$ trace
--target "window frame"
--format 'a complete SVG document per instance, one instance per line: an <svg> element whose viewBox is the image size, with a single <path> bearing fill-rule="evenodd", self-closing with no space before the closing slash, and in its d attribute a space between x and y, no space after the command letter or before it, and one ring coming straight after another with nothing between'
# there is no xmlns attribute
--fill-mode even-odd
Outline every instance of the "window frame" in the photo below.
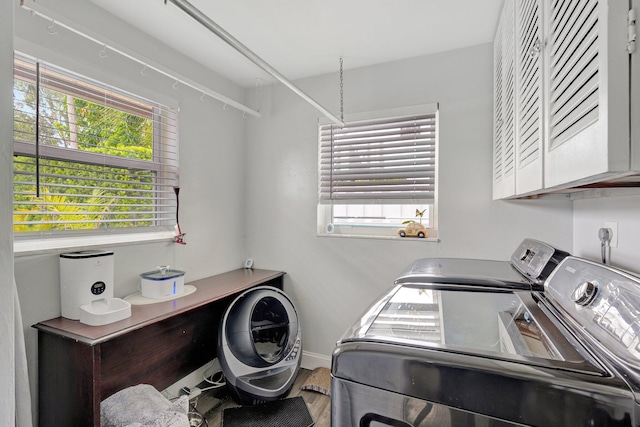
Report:
<svg viewBox="0 0 640 427"><path fill-rule="evenodd" d="M438 187L439 117L439 103L428 103L418 105L382 110L349 114L344 116L344 123L366 120L372 120L420 114L435 114L435 153L434 192L433 201L428 207L429 219L428 238L401 238L397 232L402 225L356 224L335 224L333 218L333 205L341 201L323 201L320 196L321 162L321 143L320 126L332 124L328 118L318 118L318 170L317 235L320 236L385 239L392 239L397 240L435 242L439 241L438 232ZM382 200L362 199L353 202L353 204L376 204L380 205L389 204L413 204L409 199L388 199ZM423 200L417 200L415 204L426 204Z"/></svg>
<svg viewBox="0 0 640 427"><path fill-rule="evenodd" d="M153 174L150 191L154 194L179 186L179 148L178 143L179 109L160 102L153 101L48 62L42 61L21 52L14 52L14 78L33 86L36 76L28 76L28 68L20 68L19 62L25 62L28 67L38 62L45 63L49 70L59 74L60 80L52 83L51 90L120 112L151 120L151 160L141 160L59 146L40 144L37 150L34 142L17 139L14 132L13 147L14 158L20 157L41 158L71 164L75 163L87 166L96 165L133 171L147 171ZM64 249L85 248L117 243L144 242L173 239L175 234L177 201L167 197L153 196L149 221L151 225L137 227L135 221L120 220L130 225L123 227L105 227L83 230L14 231L14 254L26 254ZM17 203L14 195L12 204ZM14 111L17 104L14 97ZM14 177L14 186L18 182Z"/></svg>

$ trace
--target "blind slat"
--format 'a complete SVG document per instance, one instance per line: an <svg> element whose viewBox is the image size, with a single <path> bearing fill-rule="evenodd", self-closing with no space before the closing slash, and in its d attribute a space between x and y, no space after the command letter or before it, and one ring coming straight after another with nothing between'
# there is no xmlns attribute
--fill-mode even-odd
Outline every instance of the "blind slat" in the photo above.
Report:
<svg viewBox="0 0 640 427"><path fill-rule="evenodd" d="M385 171L389 171L406 170L410 168L414 170L418 170L418 168L429 168L425 170L435 170L435 160L420 162L412 161L413 159L408 160L400 161L378 162L374 162L358 163L350 162L333 166L332 168L328 165L321 167L321 170L331 174L342 173L346 171L353 171L353 173L364 170L364 173L372 173L367 171L377 171L374 173L385 173Z"/></svg>
<svg viewBox="0 0 640 427"><path fill-rule="evenodd" d="M368 120L344 123L346 124L342 128L334 126L332 130L329 124L320 129L321 134L328 134L332 133L337 135L351 133L356 133L364 131L410 127L417 125L428 126L428 125L435 126L435 114L426 114L428 115L416 116L409 116L377 120Z"/></svg>
<svg viewBox="0 0 640 427"><path fill-rule="evenodd" d="M156 222L159 220L169 220L169 216L164 218L136 218L114 219L105 219L90 221L95 224L118 224L129 223L136 224L135 227L140 227L140 223L145 222ZM61 220L49 221L43 220L38 222L42 225L56 226L65 225L71 225L75 224L80 225L85 224L87 221L83 219L79 220L73 220L59 221ZM32 225L32 222L26 221L14 221L14 225Z"/></svg>
<svg viewBox="0 0 640 427"><path fill-rule="evenodd" d="M389 193L365 193L345 192L347 193L334 192L332 195L332 200L340 201L344 202L349 201L357 202L361 200L393 201L401 200L405 200L401 194ZM433 202L435 196L433 191L425 191L423 192L415 192L415 199L429 203ZM328 198L328 193L324 195Z"/></svg>
<svg viewBox="0 0 640 427"><path fill-rule="evenodd" d="M384 131L357 132L345 133L343 131L339 132L328 132L321 135L321 140L329 140L340 141L348 139L351 140L365 140L375 138L387 138L391 136L402 138L415 138L419 136L433 136L435 129L432 125L428 127L394 128L390 128Z"/></svg>
<svg viewBox="0 0 640 427"><path fill-rule="evenodd" d="M371 140L362 142L340 141L327 141L323 151L328 151L334 153L344 151L352 151L364 155L377 152L388 152L394 149L401 149L402 152L421 151L427 151L435 146L435 138L424 138L407 140L407 138L380 138L382 139Z"/></svg>

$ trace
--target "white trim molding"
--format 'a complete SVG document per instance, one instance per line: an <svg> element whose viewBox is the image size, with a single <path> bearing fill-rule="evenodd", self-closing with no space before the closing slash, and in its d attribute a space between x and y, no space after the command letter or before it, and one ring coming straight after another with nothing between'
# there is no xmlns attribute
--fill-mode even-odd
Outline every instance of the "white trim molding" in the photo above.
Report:
<svg viewBox="0 0 640 427"><path fill-rule="evenodd" d="M301 366L302 368L312 370L319 367L331 368L331 356L324 355L310 352L303 351Z"/></svg>

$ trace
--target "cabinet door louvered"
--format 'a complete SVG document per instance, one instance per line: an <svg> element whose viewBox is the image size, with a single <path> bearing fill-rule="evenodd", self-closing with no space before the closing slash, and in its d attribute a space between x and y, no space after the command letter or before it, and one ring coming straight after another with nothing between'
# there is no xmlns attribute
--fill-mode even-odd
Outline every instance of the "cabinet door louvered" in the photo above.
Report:
<svg viewBox="0 0 640 427"><path fill-rule="evenodd" d="M542 40L542 13L541 0L522 0L517 3L517 8L515 12L516 28L516 42L515 46L517 79L516 102L517 127L516 134L516 194L522 194L543 189L543 95Z"/></svg>
<svg viewBox="0 0 640 427"><path fill-rule="evenodd" d="M502 20L500 20L498 26L494 43L494 119L493 159L493 196L495 200L501 198L501 181L503 176L502 157L503 143L502 116L503 105L502 102L503 95L502 86Z"/></svg>
<svg viewBox="0 0 640 427"><path fill-rule="evenodd" d="M547 125L545 143L545 187L551 188L568 184L587 183L625 172L629 169L629 123L628 114L629 92L628 55L626 51L626 21L628 2L619 0L550 0L547 8L548 37L546 50L548 95Z"/></svg>
<svg viewBox="0 0 640 427"><path fill-rule="evenodd" d="M494 44L494 145L493 162L494 172L493 195L494 199L509 197L515 195L515 114L514 110L515 102L515 68L514 45L515 41L514 26L514 4L513 0L507 0L504 5Z"/></svg>

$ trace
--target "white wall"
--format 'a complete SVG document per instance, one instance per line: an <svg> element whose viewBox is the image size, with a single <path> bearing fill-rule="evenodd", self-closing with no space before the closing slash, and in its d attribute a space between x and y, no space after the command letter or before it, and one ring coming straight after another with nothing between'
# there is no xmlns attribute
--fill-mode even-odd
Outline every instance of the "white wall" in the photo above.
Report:
<svg viewBox="0 0 640 427"><path fill-rule="evenodd" d="M187 270L186 280L190 281L241 267L245 256L241 234L243 219L243 187L244 120L241 113L231 108L223 111L222 104L209 98L200 101L201 94L186 87L172 88L173 81L149 71L149 76L143 77L140 73L142 67L111 52L106 59L98 57L101 47L57 28L58 35L50 36L47 30L48 22L16 7L15 31L16 48L39 58L115 85L151 99L180 106L180 220L188 245L182 246L167 242L107 247L115 251L115 295L122 297L138 290L139 274L164 264ZM216 75L198 64L122 23L89 3L72 0L40 0L37 5L48 7L81 26L91 29L180 73L242 102L244 90ZM60 315L60 298L58 253L15 257L15 272L22 306L32 387L35 397L37 388L37 351L36 332L31 325ZM0 192L0 206L11 206L11 190ZM11 157L2 155L2 171L11 170ZM2 71L3 84L13 75ZM3 215L3 237L9 220ZM5 124L1 129L11 129L11 124ZM2 278L9 271L2 267ZM3 248L2 256L10 256ZM2 117L11 117L7 112Z"/></svg>
<svg viewBox="0 0 640 427"><path fill-rule="evenodd" d="M601 261L600 242L598 236L598 229L604 226L604 222L618 222L618 248L611 248L611 264L640 274L640 195L628 195L574 200L573 246L575 255L592 259L597 261Z"/></svg>
<svg viewBox="0 0 640 427"><path fill-rule="evenodd" d="M282 269L288 273L284 288L295 300L301 316L305 351L325 356L330 355L337 340L377 296L390 287L397 274L413 259L430 256L451 257L474 257L505 260L524 237L535 237L568 251L572 251L572 206L569 200L492 201L492 44L347 71L344 76L344 96L345 114L436 102L440 104L439 192L439 243L410 240L397 241L316 236L317 152L317 111L280 85L263 88L261 100L263 119L247 122L247 152L245 202L249 214L246 232L248 254L254 258L256 267ZM296 82L303 90L332 111L339 112L339 81L337 73Z"/></svg>
<svg viewBox="0 0 640 427"><path fill-rule="evenodd" d="M0 344L0 420L0 425L13 425L15 418L15 352L14 305L15 289L13 285L12 231L11 208L11 203L1 199L4 194L12 194L12 130L12 79L13 71L11 66L13 54L13 2L0 2Z"/></svg>

